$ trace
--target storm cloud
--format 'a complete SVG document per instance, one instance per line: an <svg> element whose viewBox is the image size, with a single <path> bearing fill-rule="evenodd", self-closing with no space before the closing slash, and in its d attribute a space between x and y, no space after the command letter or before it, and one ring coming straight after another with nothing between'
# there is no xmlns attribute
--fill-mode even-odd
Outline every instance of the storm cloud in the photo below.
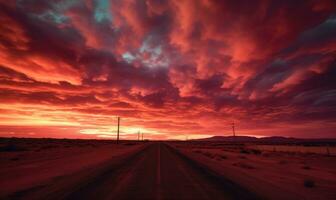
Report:
<svg viewBox="0 0 336 200"><path fill-rule="evenodd" d="M188 134L190 138L230 134L230 124L234 121L237 125L237 134L264 136L275 135L306 137L335 137L336 122L336 2L331 0L274 1L270 0L250 1L184 0L88 0L84 1L70 0L19 0L15 2L0 2L0 114L1 136L26 135L18 130L20 126L29 126L40 137L49 136L43 131L55 128L52 132L54 138L60 131L60 137L94 137L114 134L116 115L122 118L124 137L132 138L138 130L145 132L150 139L184 138Z"/></svg>

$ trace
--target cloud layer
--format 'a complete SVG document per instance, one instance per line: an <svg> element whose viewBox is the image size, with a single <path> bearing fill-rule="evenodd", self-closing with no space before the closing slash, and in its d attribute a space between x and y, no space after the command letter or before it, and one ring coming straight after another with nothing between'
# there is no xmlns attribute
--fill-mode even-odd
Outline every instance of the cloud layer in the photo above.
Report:
<svg viewBox="0 0 336 200"><path fill-rule="evenodd" d="M156 139L205 137L209 135L231 135L230 124L235 121L238 134L266 136L277 135L301 137L336 137L336 3L331 0L274 1L268 0L252 1L186 0L88 0L84 1L68 0L20 0L10 3L0 3L0 116L0 136L72 137L114 137L116 116L122 116L122 133L124 138L134 138L139 129L149 138ZM22 126L26 127L27 131L22 131Z"/></svg>

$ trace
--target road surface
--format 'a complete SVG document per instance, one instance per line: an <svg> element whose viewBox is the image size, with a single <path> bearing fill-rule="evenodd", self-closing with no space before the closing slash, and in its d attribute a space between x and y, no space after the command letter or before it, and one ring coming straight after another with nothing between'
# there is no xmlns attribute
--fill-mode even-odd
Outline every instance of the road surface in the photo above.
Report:
<svg viewBox="0 0 336 200"><path fill-rule="evenodd" d="M104 166L93 169L89 169L85 172L62 177L48 184L17 193L11 196L10 199L133 199L206 199L210 200L223 199L256 199L256 197L243 188L213 174L189 160L168 145L163 143L151 143L144 149L121 163L111 163Z"/></svg>

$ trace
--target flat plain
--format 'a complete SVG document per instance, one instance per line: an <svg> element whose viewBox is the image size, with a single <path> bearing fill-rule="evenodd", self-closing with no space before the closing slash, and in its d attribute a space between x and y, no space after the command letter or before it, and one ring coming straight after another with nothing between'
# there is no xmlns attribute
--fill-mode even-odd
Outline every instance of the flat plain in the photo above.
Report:
<svg viewBox="0 0 336 200"><path fill-rule="evenodd" d="M129 199L336 199L336 157L330 154L311 153L287 151L274 151L273 145L263 149L255 144L243 143L191 141L152 141L121 141L118 145L116 141L106 140L37 139L36 139L2 138L0 142L0 199Z"/></svg>

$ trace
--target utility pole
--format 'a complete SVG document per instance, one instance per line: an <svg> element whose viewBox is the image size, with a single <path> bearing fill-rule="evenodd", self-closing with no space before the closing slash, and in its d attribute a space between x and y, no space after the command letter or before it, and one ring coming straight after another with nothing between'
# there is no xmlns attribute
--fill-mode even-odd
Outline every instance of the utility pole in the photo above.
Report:
<svg viewBox="0 0 336 200"><path fill-rule="evenodd" d="M233 137L235 137L235 123L233 121L232 125Z"/></svg>
<svg viewBox="0 0 336 200"><path fill-rule="evenodd" d="M118 117L118 121L117 134L117 145L119 142L119 137L120 123L120 117Z"/></svg>
<svg viewBox="0 0 336 200"><path fill-rule="evenodd" d="M140 131L138 131L138 141L140 141Z"/></svg>

